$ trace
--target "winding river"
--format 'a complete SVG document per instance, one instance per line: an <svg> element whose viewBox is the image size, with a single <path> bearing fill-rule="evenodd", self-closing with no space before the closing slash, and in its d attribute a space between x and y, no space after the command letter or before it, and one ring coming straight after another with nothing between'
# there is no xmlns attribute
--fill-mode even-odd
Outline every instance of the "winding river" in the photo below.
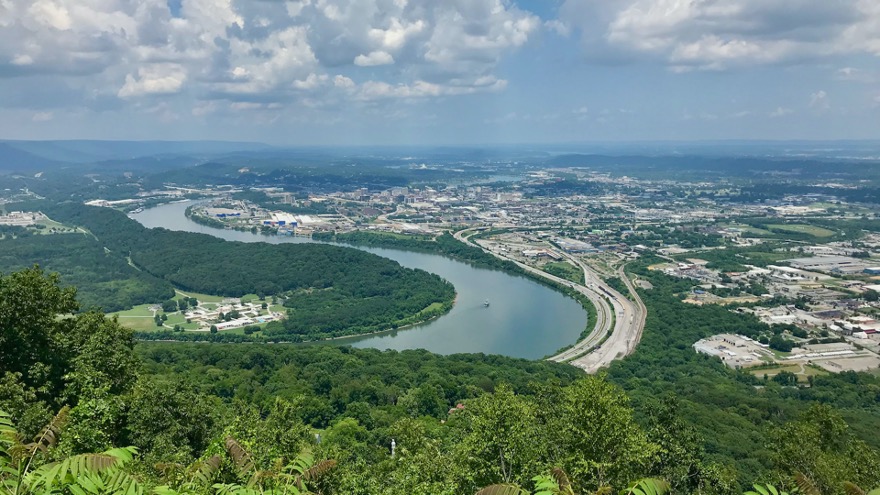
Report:
<svg viewBox="0 0 880 495"><path fill-rule="evenodd" d="M561 347L574 343L585 326L587 314L577 302L531 280L496 271L476 268L442 256L389 249L357 247L366 251L392 259L407 267L419 268L439 275L454 284L458 294L455 305L449 313L435 320L409 329L362 337L353 337L334 341L359 347L400 350L422 348L438 354L466 353L482 353L534 359L549 355ZM280 243L285 242L314 242L309 239L280 236L269 236L203 226L186 218L185 211L190 201L161 205L130 216L147 227L162 227L172 230L204 233L231 241ZM484 307L484 300L489 300L490 307Z"/></svg>

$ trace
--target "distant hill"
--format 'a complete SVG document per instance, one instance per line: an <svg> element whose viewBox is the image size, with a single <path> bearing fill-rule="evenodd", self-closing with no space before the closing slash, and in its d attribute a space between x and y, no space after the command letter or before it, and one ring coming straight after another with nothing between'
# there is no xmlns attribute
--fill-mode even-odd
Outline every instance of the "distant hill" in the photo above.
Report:
<svg viewBox="0 0 880 495"><path fill-rule="evenodd" d="M126 160L154 156L177 155L212 155L239 152L267 151L273 149L269 144L248 142L206 141L111 141L89 140L68 140L32 141L9 140L11 141L0 141L0 146L18 151L53 162L78 163L91 163L110 160Z"/></svg>
<svg viewBox="0 0 880 495"><path fill-rule="evenodd" d="M63 162L60 162L28 152L4 142L0 142L0 173L9 173L13 172L32 173L65 165Z"/></svg>

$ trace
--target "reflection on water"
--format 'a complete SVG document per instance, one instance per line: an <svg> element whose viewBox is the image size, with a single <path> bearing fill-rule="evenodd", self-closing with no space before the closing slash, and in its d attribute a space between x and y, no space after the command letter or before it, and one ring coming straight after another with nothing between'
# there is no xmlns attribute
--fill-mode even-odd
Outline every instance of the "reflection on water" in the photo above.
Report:
<svg viewBox="0 0 880 495"><path fill-rule="evenodd" d="M534 359L550 354L559 348L574 342L585 327L587 316L578 303L530 280L496 271L480 269L441 256L379 248L364 248L364 250L395 260L405 267L419 268L439 275L452 283L458 292L455 305L449 313L435 320L413 328L370 336L341 339L336 342L362 347L399 350L421 348L440 354L476 352ZM172 203L149 209L132 217L148 227L162 227L173 230L205 233L233 241L278 243L287 242L312 242L308 239L264 235L205 227L185 218L184 212L189 203ZM491 306L485 307L483 302L488 299Z"/></svg>

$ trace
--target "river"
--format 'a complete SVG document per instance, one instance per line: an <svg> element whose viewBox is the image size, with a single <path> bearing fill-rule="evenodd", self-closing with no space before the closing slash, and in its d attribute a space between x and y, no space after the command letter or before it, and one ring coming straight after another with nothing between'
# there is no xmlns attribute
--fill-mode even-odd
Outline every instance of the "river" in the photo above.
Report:
<svg viewBox="0 0 880 495"><path fill-rule="evenodd" d="M577 302L531 280L497 271L476 268L442 256L381 248L357 248L392 259L407 267L419 268L439 275L455 285L458 295L453 310L440 318L412 328L370 336L341 339L335 342L349 344L355 347L403 350L421 348L440 354L475 353L497 354L532 359L544 357L564 346L574 343L586 325L587 314ZM280 243L285 242L314 242L309 239L283 236L269 236L203 226L186 218L185 210L191 201L161 205L130 216L149 228L162 227L172 230L204 233L231 241ZM485 299L491 303L489 307L484 306Z"/></svg>

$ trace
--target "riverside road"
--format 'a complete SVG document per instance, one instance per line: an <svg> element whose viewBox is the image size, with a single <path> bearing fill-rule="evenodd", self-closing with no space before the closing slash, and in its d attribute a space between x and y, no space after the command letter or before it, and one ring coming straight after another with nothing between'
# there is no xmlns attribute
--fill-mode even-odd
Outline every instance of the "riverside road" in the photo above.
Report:
<svg viewBox="0 0 880 495"><path fill-rule="evenodd" d="M456 233L454 237L462 242L478 246L497 257L513 262L526 271L572 288L589 298L596 309L597 317L590 334L570 348L547 359L559 362L567 362L589 373L594 373L612 362L633 352L641 337L646 317L646 309L631 282L620 266L617 274L626 285L634 300L631 300L608 285L582 261L568 254L563 255L584 271L585 284L581 285L553 275L505 256L501 253L487 247L479 242L473 243L466 237L467 229Z"/></svg>

